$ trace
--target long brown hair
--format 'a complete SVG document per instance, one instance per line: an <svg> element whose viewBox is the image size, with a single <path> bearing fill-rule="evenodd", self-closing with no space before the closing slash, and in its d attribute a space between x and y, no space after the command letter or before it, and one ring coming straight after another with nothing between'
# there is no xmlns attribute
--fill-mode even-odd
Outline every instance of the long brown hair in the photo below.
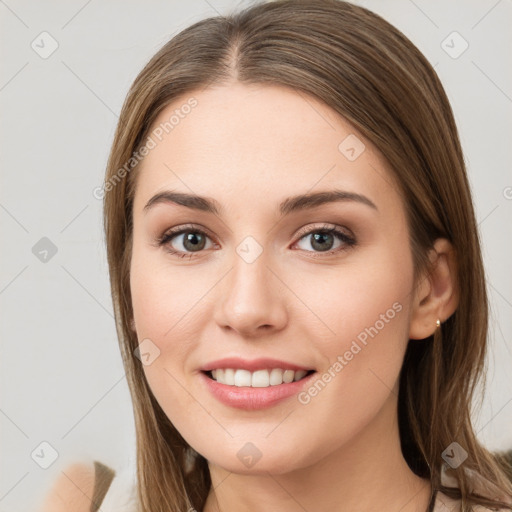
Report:
<svg viewBox="0 0 512 512"><path fill-rule="evenodd" d="M198 454L190 468L188 444L171 423L151 392L139 360L133 354L139 343L130 323L133 317L129 277L132 242L132 211L139 157L157 115L171 102L212 84L263 83L284 85L319 99L350 122L357 130L377 147L390 164L405 201L416 276L428 268L427 253L438 236L449 239L455 249L460 302L457 310L427 341L409 341L400 376L398 411L401 443L405 459L415 474L430 479L433 487L462 500L463 510L472 510L471 504L496 505L512 496L512 487L504 469L504 457L488 452L478 441L471 424L470 410L475 389L485 371L488 310L483 265L471 194L458 134L450 104L435 71L418 49L397 29L369 10L338 0L281 0L258 3L237 13L201 20L177 34L155 54L134 81L123 106L108 162L104 188L104 225L117 332L133 403L137 438L137 474L140 509L145 512L185 512L191 507L202 511L211 483L206 459ZM465 462L451 472L457 487L442 486L443 452L455 441L468 453ZM482 493L474 483L475 473L487 483Z"/></svg>

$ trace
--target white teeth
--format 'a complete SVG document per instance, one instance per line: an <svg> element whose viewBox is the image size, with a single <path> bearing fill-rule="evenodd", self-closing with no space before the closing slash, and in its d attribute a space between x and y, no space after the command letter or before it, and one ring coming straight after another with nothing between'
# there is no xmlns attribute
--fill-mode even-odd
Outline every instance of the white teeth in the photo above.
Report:
<svg viewBox="0 0 512 512"><path fill-rule="evenodd" d="M211 371L213 379L220 383L240 387L266 387L273 386L300 380L308 373L305 369L297 371L274 368L270 370L259 370L252 372L242 369L227 369L216 369Z"/></svg>
<svg viewBox="0 0 512 512"><path fill-rule="evenodd" d="M269 378L269 374L268 370L259 370L252 373L252 377L251 384L252 387L267 387L270 385Z"/></svg>
<svg viewBox="0 0 512 512"><path fill-rule="evenodd" d="M232 369L225 369L224 372L224 383L230 385L234 385L235 383L235 377L234 379L235 371Z"/></svg>
<svg viewBox="0 0 512 512"><path fill-rule="evenodd" d="M288 383L293 382L295 372L292 370L285 370L283 374L283 381L284 383Z"/></svg>
<svg viewBox="0 0 512 512"><path fill-rule="evenodd" d="M241 369L239 369L235 371L234 378L234 382L235 386L241 387L244 386L251 386L251 372Z"/></svg>
<svg viewBox="0 0 512 512"><path fill-rule="evenodd" d="M277 385L282 384L283 380L282 378L283 376L283 370L276 368L275 368L271 370L269 380L270 385Z"/></svg>

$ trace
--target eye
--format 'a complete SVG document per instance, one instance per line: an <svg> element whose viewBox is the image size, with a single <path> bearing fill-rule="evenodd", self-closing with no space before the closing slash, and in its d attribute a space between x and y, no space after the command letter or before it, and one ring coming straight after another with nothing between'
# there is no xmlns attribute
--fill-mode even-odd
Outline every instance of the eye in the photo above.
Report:
<svg viewBox="0 0 512 512"><path fill-rule="evenodd" d="M194 253L199 252L210 247L206 247L209 237L206 232L193 226L189 227L184 226L167 232L157 241L159 246L164 246L166 251L179 257L193 257Z"/></svg>
<svg viewBox="0 0 512 512"><path fill-rule="evenodd" d="M350 235L338 227L327 225L322 226L324 227L310 229L299 233L300 239L296 244L300 244L301 240L305 242L300 248L309 252L317 252L330 254L345 250L355 245L356 241L352 234ZM308 249L310 246L313 250Z"/></svg>
<svg viewBox="0 0 512 512"><path fill-rule="evenodd" d="M299 245L303 241L305 242L303 246L298 248L307 252L320 253L332 254L345 250L356 245L356 241L353 235L347 233L337 226L325 225L320 227L301 230L299 234L299 240L293 245ZM164 233L161 237L157 239L157 245L164 247L167 252L181 258L193 258L195 253L199 253L204 250L212 247L215 244L207 245L210 238L208 234L203 230L193 226L182 226ZM313 250L308 249L309 245Z"/></svg>

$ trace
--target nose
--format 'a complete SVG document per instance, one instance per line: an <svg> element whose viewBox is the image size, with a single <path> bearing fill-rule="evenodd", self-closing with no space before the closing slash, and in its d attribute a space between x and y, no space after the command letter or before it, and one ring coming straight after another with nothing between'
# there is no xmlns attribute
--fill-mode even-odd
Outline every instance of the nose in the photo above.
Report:
<svg viewBox="0 0 512 512"><path fill-rule="evenodd" d="M256 260L249 263L237 254L234 255L232 268L224 280L219 292L218 302L215 311L215 320L221 328L233 330L243 337L253 338L271 334L284 328L288 320L288 313L286 307L286 290L281 279L275 276L276 272L268 266L268 262L264 251Z"/></svg>

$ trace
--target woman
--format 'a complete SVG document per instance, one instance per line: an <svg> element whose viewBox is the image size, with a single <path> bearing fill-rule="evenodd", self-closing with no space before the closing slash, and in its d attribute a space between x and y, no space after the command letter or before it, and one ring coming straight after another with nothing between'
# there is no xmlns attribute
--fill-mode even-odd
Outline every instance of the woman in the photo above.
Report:
<svg viewBox="0 0 512 512"><path fill-rule="evenodd" d="M118 509L156 511L305 510L353 511L512 510L512 489L504 456L489 453L477 440L469 417L474 389L482 373L486 351L487 303L483 267L471 195L453 114L439 79L427 60L403 34L372 12L338 0L280 0L258 4L234 15L203 20L180 32L153 57L136 79L123 106L102 190L109 269L120 344L134 406L137 437L137 483L131 485L98 462L95 475L76 467L83 510L114 510L116 495L125 501Z"/></svg>

